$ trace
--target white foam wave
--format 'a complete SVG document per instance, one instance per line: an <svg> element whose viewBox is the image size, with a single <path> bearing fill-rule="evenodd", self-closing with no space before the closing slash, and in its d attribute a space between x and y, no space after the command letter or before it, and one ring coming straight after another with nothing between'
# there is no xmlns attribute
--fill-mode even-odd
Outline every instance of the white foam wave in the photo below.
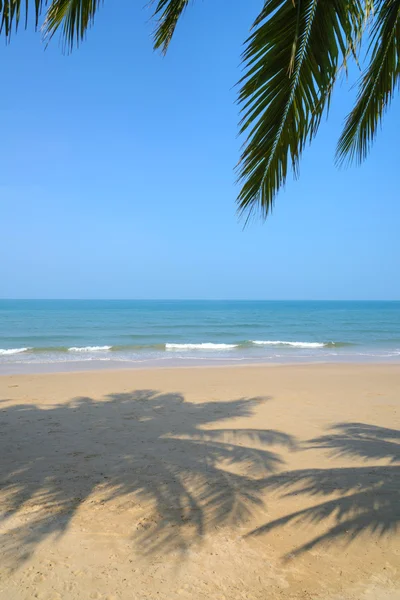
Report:
<svg viewBox="0 0 400 600"><path fill-rule="evenodd" d="M205 350L220 350L236 348L238 346L235 344L213 343L201 343L197 344L189 343L185 344L173 343L166 343L164 347L168 350L198 350L196 349Z"/></svg>
<svg viewBox="0 0 400 600"><path fill-rule="evenodd" d="M303 342L279 341L281 340L276 341L266 340L267 341L259 340L253 340L252 343L256 345L260 345L283 346L287 345L287 346L303 348L316 348L323 347L327 344L315 342Z"/></svg>
<svg viewBox="0 0 400 600"><path fill-rule="evenodd" d="M27 351L31 349L27 347L23 347L25 348L20 348L4 349L0 349L0 355L10 355L22 353Z"/></svg>
<svg viewBox="0 0 400 600"><path fill-rule="evenodd" d="M84 347L72 347L68 348L69 351L74 352L92 352L105 351L109 350L113 347L111 346L88 346Z"/></svg>

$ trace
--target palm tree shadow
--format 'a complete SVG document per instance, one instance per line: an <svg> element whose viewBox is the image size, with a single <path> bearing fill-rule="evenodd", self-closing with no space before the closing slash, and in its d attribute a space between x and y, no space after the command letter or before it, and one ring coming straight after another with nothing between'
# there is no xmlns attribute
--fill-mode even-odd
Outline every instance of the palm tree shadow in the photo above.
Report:
<svg viewBox="0 0 400 600"><path fill-rule="evenodd" d="M142 553L179 551L183 553L214 527L245 522L254 510L263 508L261 479L280 468L283 462L279 454L269 447L279 445L287 449L295 448L295 440L285 433L273 430L222 428L224 420L250 416L266 398L245 398L224 402L190 403L180 394L162 394L152 390L140 390L129 393L111 394L101 401L81 397L45 410L34 404L1 406L0 441L1 445L0 490L3 508L0 524L6 533L0 537L0 551L16 567L29 557L41 541L49 537L63 535L80 506L101 494L103 504L120 498L136 505L149 507L140 522L132 522L132 534Z"/></svg>
<svg viewBox="0 0 400 600"><path fill-rule="evenodd" d="M400 520L400 467L395 465L400 461L400 431L362 423L338 423L330 429L330 434L308 441L307 449L316 448L329 450L332 457L343 457L360 458L366 461L380 459L389 460L390 466L370 466L350 468L322 469L311 469L292 471L270 477L263 483L267 488L282 491L284 496L300 496L320 497L336 495L337 497L289 514L281 518L266 524L249 533L249 536L260 535L291 522L297 524L319 524L328 519L333 519L333 525L329 524L325 532L287 554L286 559L293 558L321 544L341 539L350 542L362 533L367 532L378 536L396 533Z"/></svg>

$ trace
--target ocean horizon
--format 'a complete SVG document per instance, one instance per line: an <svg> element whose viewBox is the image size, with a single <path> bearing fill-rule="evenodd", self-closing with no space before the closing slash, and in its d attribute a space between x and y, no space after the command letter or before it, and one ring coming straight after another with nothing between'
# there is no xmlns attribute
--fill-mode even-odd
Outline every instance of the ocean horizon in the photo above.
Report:
<svg viewBox="0 0 400 600"><path fill-rule="evenodd" d="M212 300L0 300L0 373L8 373L109 368L227 364L321 362L363 362L400 361L400 301Z"/></svg>

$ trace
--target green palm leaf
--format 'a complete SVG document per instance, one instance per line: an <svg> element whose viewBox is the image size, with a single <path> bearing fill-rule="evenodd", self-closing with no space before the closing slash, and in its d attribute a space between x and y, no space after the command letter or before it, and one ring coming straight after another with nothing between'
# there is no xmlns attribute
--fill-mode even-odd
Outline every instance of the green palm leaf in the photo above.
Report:
<svg viewBox="0 0 400 600"><path fill-rule="evenodd" d="M25 27L27 24L28 14L28 10L30 3L28 0L0 0L0 33L4 33L7 39L9 39L11 35L13 27L17 30L19 22L22 17L22 12L25 16ZM34 0L34 7L35 27L37 27L42 8L45 2L41 0Z"/></svg>
<svg viewBox="0 0 400 600"><path fill-rule="evenodd" d="M399 84L400 70L400 0L380 0L377 4L377 15L373 26L370 50L372 54L369 65L360 82L358 95L355 107L348 116L337 149L337 160L341 163L347 159L351 160L355 159L361 162L365 158L378 130L378 126L393 97L395 87Z"/></svg>
<svg viewBox="0 0 400 600"><path fill-rule="evenodd" d="M158 22L154 36L154 48L156 49L161 48L162 52L166 52L175 30L178 21L189 3L189 0L159 0L156 5L153 17L157 19Z"/></svg>
<svg viewBox="0 0 400 600"><path fill-rule="evenodd" d="M74 45L78 45L85 37L87 30L93 23L95 15L103 0L53 0L50 4L46 14L43 30L46 38L51 39L56 32L61 29L63 41L71 51ZM153 16L157 21L157 26L154 35L154 48L160 48L165 53L173 35L178 21L188 4L190 0L153 0L155 8ZM25 26L27 20L31 2L27 0L0 0L0 33L4 33L9 40L14 25L17 30L23 11L25 15ZM35 25L37 26L43 7L47 4L47 0L34 0Z"/></svg>
<svg viewBox="0 0 400 600"><path fill-rule="evenodd" d="M239 165L239 180L243 186L238 197L238 210L250 214L257 208L265 218L272 208L276 194L284 184L290 167L297 176L300 158L305 146L316 134L324 111L328 108L331 92L341 66L345 63L350 51L355 55L368 19L374 12L369 65L360 82L356 105L348 117L336 151L339 163L347 158L364 159L376 134L378 126L399 82L400 68L400 0L264 0L264 6L254 25L243 55L245 74L240 83L239 101L242 113L240 131L246 138ZM92 23L102 0L50 0L43 27L44 34L49 40L59 29L66 45L70 49L84 38L88 28ZM180 18L189 4L189 0L149 0L155 6L153 16L157 22L154 38L154 47L166 52ZM8 38L24 16L26 25L28 10L34 13L36 27L47 0L0 0L0 31Z"/></svg>
<svg viewBox="0 0 400 600"><path fill-rule="evenodd" d="M66 46L71 51L75 43L77 46L85 37L87 30L93 23L95 15L99 7L103 2L103 0L53 0L48 10L43 28L45 38L51 39L61 26L62 28L62 37Z"/></svg>
<svg viewBox="0 0 400 600"><path fill-rule="evenodd" d="M87 29L92 25L94 18L96 12L103 0L53 0L47 14L44 26L45 36L51 38L62 25L62 36L65 42L70 49L84 39ZM171 40L179 18L188 4L190 0L159 0L156 4L153 16L157 21L157 26L154 35L154 48L160 48L165 53Z"/></svg>
<svg viewBox="0 0 400 600"><path fill-rule="evenodd" d="M349 51L354 48L361 35L365 14L365 3L355 0L266 0L263 9L255 22L243 56L246 72L241 81L239 97L243 114L240 131L248 135L241 158L239 179L243 184L238 200L239 210L252 212L257 207L265 217L271 210L276 193L286 181L290 161L296 175L298 168L299 159L307 141L312 139L317 130L339 68Z"/></svg>

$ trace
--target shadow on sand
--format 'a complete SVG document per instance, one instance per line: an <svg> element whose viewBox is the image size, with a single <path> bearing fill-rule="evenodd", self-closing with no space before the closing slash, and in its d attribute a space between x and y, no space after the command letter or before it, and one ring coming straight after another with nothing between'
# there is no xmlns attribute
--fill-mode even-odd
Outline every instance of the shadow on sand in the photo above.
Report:
<svg viewBox="0 0 400 600"><path fill-rule="evenodd" d="M175 552L184 553L214 527L242 525L257 510L265 509L266 492L276 490L283 495L323 499L318 503L270 522L247 534L251 536L264 534L288 523L307 524L311 532L314 524L326 523L326 531L288 554L291 558L324 543L341 538L350 541L363 532L379 535L397 532L400 514L400 431L360 423L338 423L324 436L311 440L299 449L291 435L275 430L226 428L223 421L252 416L257 407L269 398L245 398L221 402L190 403L179 394L162 394L152 390L140 390L129 393L113 394L102 400L82 398L44 409L34 404L9 405L7 401L0 402L0 464L1 524L0 554L16 567L29 557L40 542L51 536L62 535L83 503L96 501L101 495L101 504L120 499L133 507L144 506L145 516L138 524L137 513L132 514L131 534L142 554ZM390 465L326 469L310 469L281 472L285 463L276 448L287 451L317 449L328 452L332 458L355 458L367 461L383 459Z"/></svg>
<svg viewBox="0 0 400 600"><path fill-rule="evenodd" d="M372 466L329 469L311 469L291 471L269 477L264 483L264 488L282 491L283 496L301 496L312 497L337 496L268 523L249 533L249 536L264 534L288 523L312 525L330 519L325 532L313 538L307 543L291 551L285 558L292 558L318 545L340 539L351 541L364 532L377 535L396 533L400 519L400 467L395 464L400 462L400 431L361 423L338 423L330 429L329 434L309 441L305 449L319 449L328 450L331 458L358 458L366 461L384 459L389 462L390 466Z"/></svg>
<svg viewBox="0 0 400 600"><path fill-rule="evenodd" d="M181 394L161 394L151 389L113 395L99 401L82 397L44 410L33 404L7 406L6 400L0 403L1 466L0 473L0 489L2 500L1 524L6 532L0 539L0 552L17 566L29 557L39 543L49 536L60 535L65 531L80 506L100 492L104 503L124 497L134 504L149 507L146 522L139 527L132 523L132 533L142 553L178 551L184 552L214 526L237 525L244 522L254 509L263 507L261 480L282 466L282 459L270 446L296 447L292 437L279 431L270 430L222 428L223 421L252 415L255 408L269 399L247 398L223 402L193 403L186 401Z"/></svg>

